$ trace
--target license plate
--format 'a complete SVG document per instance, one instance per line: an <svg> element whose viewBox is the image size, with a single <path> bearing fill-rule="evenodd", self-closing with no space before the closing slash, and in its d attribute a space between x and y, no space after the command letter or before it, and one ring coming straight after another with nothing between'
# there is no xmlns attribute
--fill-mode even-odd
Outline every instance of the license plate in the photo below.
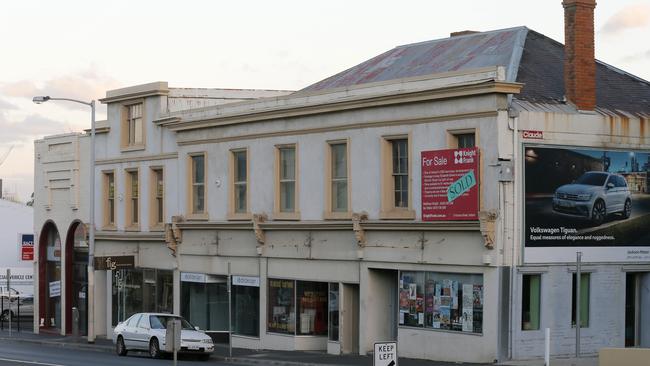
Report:
<svg viewBox="0 0 650 366"><path fill-rule="evenodd" d="M198 350L200 347L197 345L189 345L188 348L190 350Z"/></svg>
<svg viewBox="0 0 650 366"><path fill-rule="evenodd" d="M559 201L559 206L564 207L569 207L567 208L574 207L574 203L572 202L563 201Z"/></svg>

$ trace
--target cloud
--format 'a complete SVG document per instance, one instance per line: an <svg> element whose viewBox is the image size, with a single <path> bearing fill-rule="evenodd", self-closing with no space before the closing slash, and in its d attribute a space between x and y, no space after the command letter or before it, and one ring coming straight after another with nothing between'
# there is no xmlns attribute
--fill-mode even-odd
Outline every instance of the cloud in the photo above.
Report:
<svg viewBox="0 0 650 366"><path fill-rule="evenodd" d="M17 110L18 108L18 107L4 100L0 99L0 112L4 110Z"/></svg>
<svg viewBox="0 0 650 366"><path fill-rule="evenodd" d="M647 51L630 55L623 58L622 59L623 62L632 62L648 60L650 61L650 49L647 50Z"/></svg>
<svg viewBox="0 0 650 366"><path fill-rule="evenodd" d="M11 122L6 119L4 113L0 112L0 137L0 144L14 144L24 142L30 142L35 139L48 135L59 134L69 132L73 130L70 126L65 123L47 118L36 114L30 115L20 122Z"/></svg>
<svg viewBox="0 0 650 366"><path fill-rule="evenodd" d="M91 68L74 74L64 75L47 80L40 83L30 80L23 80L11 83L7 83L0 86L0 93L13 97L22 97L31 99L35 95L49 95L55 97L62 97L87 101L104 97L106 90L115 89L121 85L116 80ZM62 106L72 109L81 109L85 110L87 107L74 103L61 103Z"/></svg>
<svg viewBox="0 0 650 366"><path fill-rule="evenodd" d="M627 29L640 28L650 25L650 4L636 4L625 7L608 19L602 29L604 33L614 34Z"/></svg>

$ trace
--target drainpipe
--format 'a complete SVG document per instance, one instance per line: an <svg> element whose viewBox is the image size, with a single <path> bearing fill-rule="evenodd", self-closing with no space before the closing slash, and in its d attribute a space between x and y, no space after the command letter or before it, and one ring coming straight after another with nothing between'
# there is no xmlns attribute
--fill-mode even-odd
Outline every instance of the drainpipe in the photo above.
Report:
<svg viewBox="0 0 650 366"><path fill-rule="evenodd" d="M509 120L512 120L512 127L508 126L513 132L513 165L514 169L513 192L513 210L512 214L513 218L512 227L511 267L509 288L510 292L509 296L510 316L509 339L509 359L513 358L515 327L515 297L514 295L517 288L515 281L516 279L516 271L519 260L519 253L517 250L518 245L520 245L517 221L520 213L519 206L519 185L520 171L522 167L519 163L519 138L518 125L519 111L510 107L508 111Z"/></svg>

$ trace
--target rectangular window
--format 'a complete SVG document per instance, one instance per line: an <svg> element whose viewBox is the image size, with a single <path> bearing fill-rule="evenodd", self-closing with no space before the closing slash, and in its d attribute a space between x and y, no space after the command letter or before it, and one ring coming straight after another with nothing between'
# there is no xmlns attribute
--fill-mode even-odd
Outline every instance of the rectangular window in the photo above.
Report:
<svg viewBox="0 0 650 366"><path fill-rule="evenodd" d="M210 331L228 331L228 304L227 277L207 274L181 273L181 315L191 323L203 330Z"/></svg>
<svg viewBox="0 0 650 366"><path fill-rule="evenodd" d="M151 173L151 203L151 225L155 227L156 226L162 226L164 222L164 176L162 168L152 168Z"/></svg>
<svg viewBox="0 0 650 366"><path fill-rule="evenodd" d="M464 134L459 134L455 135L457 140L457 147L460 148L468 148L475 147L475 134L473 133L462 133Z"/></svg>
<svg viewBox="0 0 650 366"><path fill-rule="evenodd" d="M409 208L409 182L408 159L408 139L397 139L390 141L392 154L392 175L394 199L393 204L395 208Z"/></svg>
<svg viewBox="0 0 650 366"><path fill-rule="evenodd" d="M301 335L328 335L328 283L273 279L269 279L268 321L267 330L271 332Z"/></svg>
<svg viewBox="0 0 650 366"><path fill-rule="evenodd" d="M104 173L104 179L105 185L104 189L105 195L105 215L104 222L105 226L115 226L115 186L114 173L110 172L111 173Z"/></svg>
<svg viewBox="0 0 650 366"><path fill-rule="evenodd" d="M483 276L479 274L467 274L405 271L400 273L399 292L399 324L403 326L473 333L482 333L483 319Z"/></svg>
<svg viewBox="0 0 650 366"><path fill-rule="evenodd" d="M267 330L270 332L290 334L295 334L295 281L289 280L269 279L268 284L268 299Z"/></svg>
<svg viewBox="0 0 650 366"><path fill-rule="evenodd" d="M589 311L590 275L589 273L581 273L580 289L581 287L580 296L580 320L581 327L589 327ZM572 273L572 306L571 310L572 314L572 326L576 326L576 313L577 277L576 273Z"/></svg>
<svg viewBox="0 0 650 366"><path fill-rule="evenodd" d="M541 275L537 274L524 274L522 278L522 330L540 330L540 302L541 280Z"/></svg>
<svg viewBox="0 0 650 366"><path fill-rule="evenodd" d="M139 178L137 169L136 171L127 171L128 183L128 196L129 212L128 221L130 226L138 225L139 221Z"/></svg>
<svg viewBox="0 0 650 366"><path fill-rule="evenodd" d="M279 177L278 175L279 195L279 213L294 213L296 210L296 146L285 146L278 148Z"/></svg>
<svg viewBox="0 0 650 366"><path fill-rule="evenodd" d="M201 214L205 213L205 157L202 153L201 155L195 155L191 156L191 214Z"/></svg>
<svg viewBox="0 0 650 366"><path fill-rule="evenodd" d="M232 152L232 170L233 182L232 187L234 196L233 198L233 212L236 214L248 213L247 190L247 168L247 150L238 150Z"/></svg>
<svg viewBox="0 0 650 366"><path fill-rule="evenodd" d="M329 300L328 304L329 316L329 341L339 341L339 283L329 283Z"/></svg>
<svg viewBox="0 0 650 366"><path fill-rule="evenodd" d="M127 319L134 314L143 312L172 313L173 309L173 271L152 269L133 268L131 269L121 269L112 271L112 320L113 326Z"/></svg>
<svg viewBox="0 0 650 366"><path fill-rule="evenodd" d="M143 122L142 115L143 103L139 103L127 106L127 118L126 122L127 128L127 145L139 145L143 144Z"/></svg>
<svg viewBox="0 0 650 366"><path fill-rule="evenodd" d="M234 334L255 337L259 337L259 287L251 286L240 286L232 285L232 308L233 330Z"/></svg>
<svg viewBox="0 0 650 366"><path fill-rule="evenodd" d="M330 145L330 154L331 164L330 168L331 190L331 212L348 212L348 168L347 143L334 143Z"/></svg>

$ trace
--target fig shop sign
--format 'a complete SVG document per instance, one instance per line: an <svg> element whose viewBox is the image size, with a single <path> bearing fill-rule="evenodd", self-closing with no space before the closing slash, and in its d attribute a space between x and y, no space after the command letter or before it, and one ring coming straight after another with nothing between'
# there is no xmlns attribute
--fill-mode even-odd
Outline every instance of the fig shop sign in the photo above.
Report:
<svg viewBox="0 0 650 366"><path fill-rule="evenodd" d="M479 152L478 148L452 149L421 152L422 204L422 221L457 220L478 220L479 186L478 182Z"/></svg>

